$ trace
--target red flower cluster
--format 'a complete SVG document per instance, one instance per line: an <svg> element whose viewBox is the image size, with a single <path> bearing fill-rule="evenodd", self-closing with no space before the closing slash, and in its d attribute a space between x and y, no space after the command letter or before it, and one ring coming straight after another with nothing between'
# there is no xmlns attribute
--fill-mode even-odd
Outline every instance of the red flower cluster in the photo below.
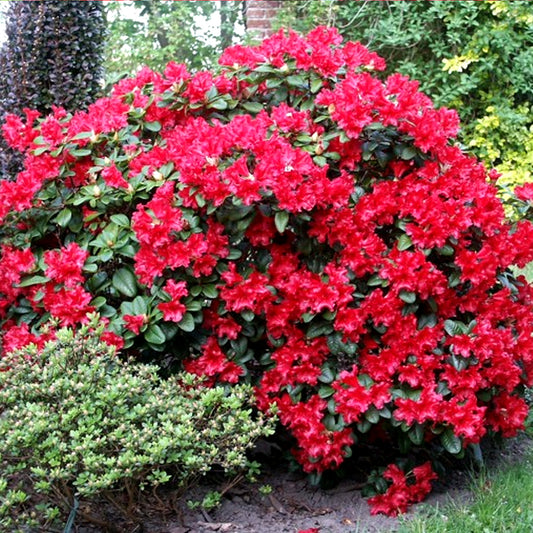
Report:
<svg viewBox="0 0 533 533"><path fill-rule="evenodd" d="M391 484L385 493L371 497L367 500L371 507L371 514L383 513L389 516L395 516L406 511L409 505L422 501L431 491L431 481L437 479L437 475L433 471L430 462L427 462L422 465L414 468L407 476L397 465L393 464L389 465L384 472L383 477L391 481Z"/></svg>
<svg viewBox="0 0 533 533"><path fill-rule="evenodd" d="M374 73L385 68L384 61L358 43L345 43L332 28L318 28L306 36L281 31L256 47L235 46L223 53L220 73L191 73L173 62L162 75L145 69L114 87L112 95L71 116L58 109L41 123L28 111L26 121L10 116L2 129L11 145L26 152L25 168L14 182L0 182L0 216L3 245L0 251L0 309L7 349L37 339L39 326L50 316L72 326L85 321L87 313L98 310L107 322L109 343L123 343L125 351L209 377L210 383L249 380L256 384L258 407L267 410L276 405L280 420L295 436L295 455L307 471L321 472L340 465L359 436L373 426L392 440L402 430L418 445L437 439L453 454L493 430L509 437L521 428L528 411L520 390L533 382L533 290L508 268L532 261L533 224L508 222L483 165L462 152L453 139L459 127L456 112L435 108L414 82L397 73L384 79ZM431 476L424 469L414 472L420 481L410 486L398 472L388 469L393 485L381 508L394 512L425 493ZM530 200L527 186L517 193Z"/></svg>

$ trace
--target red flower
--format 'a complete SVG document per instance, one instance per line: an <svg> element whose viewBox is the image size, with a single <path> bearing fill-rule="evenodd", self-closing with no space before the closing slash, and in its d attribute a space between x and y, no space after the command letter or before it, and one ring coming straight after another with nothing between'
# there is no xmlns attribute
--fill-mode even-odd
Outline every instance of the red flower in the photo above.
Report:
<svg viewBox="0 0 533 533"><path fill-rule="evenodd" d="M226 355L222 351L215 337L210 337L206 343L202 346L202 355L196 359L190 359L184 362L184 369L188 372L196 374L200 376L206 376L212 378L216 378L216 382L221 382L236 383L244 372L242 368L234 362L227 359Z"/></svg>
<svg viewBox="0 0 533 533"><path fill-rule="evenodd" d="M125 188L127 189L130 185L124 178L121 172L117 168L114 162L110 165L102 169L101 174L107 186L117 188Z"/></svg>
<svg viewBox="0 0 533 533"><path fill-rule="evenodd" d="M44 253L44 260L47 266L45 271L45 275L56 283L62 283L67 287L74 287L79 283L84 283L84 277L82 273L82 269L89 255L87 251L82 249L77 243L71 243L58 251L52 250Z"/></svg>
<svg viewBox="0 0 533 533"><path fill-rule="evenodd" d="M25 273L31 272L35 265L35 258L30 248L24 250L20 250L4 244L0 249L0 294L4 295L10 300L15 300L22 290L15 286L20 283L22 278Z"/></svg>
<svg viewBox="0 0 533 533"><path fill-rule="evenodd" d="M40 345L44 344L44 338L30 332L29 327L27 323L23 323L19 326L13 325L5 329L2 339L4 353L8 353L16 349L18 349L33 343Z"/></svg>
<svg viewBox="0 0 533 533"><path fill-rule="evenodd" d="M88 314L95 311L95 308L89 304L92 298L91 294L85 291L79 284L71 287L65 287L55 291L53 287L48 285L45 290L43 301L44 308L54 317L58 318L63 326L72 326L86 322Z"/></svg>
<svg viewBox="0 0 533 533"><path fill-rule="evenodd" d="M225 303L228 310L238 312L245 310L249 310L257 314L262 313L273 299L273 295L268 288L268 277L254 270L248 275L246 279L236 272L233 262L229 270L220 276L227 284L220 286L220 296Z"/></svg>
<svg viewBox="0 0 533 533"><path fill-rule="evenodd" d="M397 516L398 514L406 512L409 505L422 501L431 491L431 481L437 479L437 475L433 471L429 461L424 464L414 468L412 472L406 476L404 472L396 465L392 464L387 467L383 475L384 478L390 480L392 483L384 494L377 495L367 500L371 508L371 515L381 513L391 516Z"/></svg>
<svg viewBox="0 0 533 533"><path fill-rule="evenodd" d="M488 407L478 404L480 403L472 392L466 399L453 398L448 402L442 402L439 408L440 409L438 420L445 422L451 425L455 434L463 439L463 445L465 446L470 443L478 443L486 432L485 422L485 414Z"/></svg>
<svg viewBox="0 0 533 533"><path fill-rule="evenodd" d="M123 315L123 319L127 328L136 334L139 334L142 326L146 324L146 319L147 319L146 315Z"/></svg>
<svg viewBox="0 0 533 533"><path fill-rule="evenodd" d="M526 183L526 184L519 186L515 187L514 192L514 193L518 199L525 201L529 201L533 200L533 183Z"/></svg>
<svg viewBox="0 0 533 533"><path fill-rule="evenodd" d="M204 71L200 71L193 76L189 81L187 88L183 94L184 97L189 99L190 103L200 102L204 100L208 91L210 90L213 85L213 78L211 73Z"/></svg>
<svg viewBox="0 0 533 533"><path fill-rule="evenodd" d="M487 416L487 420L495 432L499 432L505 437L514 437L518 431L524 429L524 423L527 417L529 410L525 400L515 395L511 395L506 392L503 392L493 398L492 403Z"/></svg>
<svg viewBox="0 0 533 533"><path fill-rule="evenodd" d="M29 108L24 108L24 113L26 116L26 123L23 122L21 118L13 114L8 114L6 115L2 129L4 137L9 145L13 148L23 151L30 147L33 141L39 134L38 130L33 128L33 122L41 115L38 111L27 109Z"/></svg>
<svg viewBox="0 0 533 533"><path fill-rule="evenodd" d="M101 340L107 344L115 347L118 352L123 348L124 344L124 339L116 333L109 331L104 331L101 335Z"/></svg>
<svg viewBox="0 0 533 533"><path fill-rule="evenodd" d="M416 423L422 424L427 421L435 421L441 419L440 413L442 408L442 396L432 391L430 387L426 384L426 388L421 391L420 398L417 400L406 398L397 398L394 403L397 407L394 412L394 416L396 420L403 420L410 426Z"/></svg>
<svg viewBox="0 0 533 533"><path fill-rule="evenodd" d="M385 404L391 400L391 396L389 391L390 385L386 382L374 385L368 388L360 384L357 376L359 372L355 364L351 372L345 371L340 374L338 381L334 382L331 386L336 390L334 397L337 411L342 414L346 423L359 422L360 418L369 408L372 405L379 409L383 408Z"/></svg>
<svg viewBox="0 0 533 533"><path fill-rule="evenodd" d="M157 307L162 311L164 320L175 322L180 322L187 308L180 300L188 294L187 286L186 282L177 282L171 279L168 279L164 287L164 291L172 298L169 302L160 303Z"/></svg>

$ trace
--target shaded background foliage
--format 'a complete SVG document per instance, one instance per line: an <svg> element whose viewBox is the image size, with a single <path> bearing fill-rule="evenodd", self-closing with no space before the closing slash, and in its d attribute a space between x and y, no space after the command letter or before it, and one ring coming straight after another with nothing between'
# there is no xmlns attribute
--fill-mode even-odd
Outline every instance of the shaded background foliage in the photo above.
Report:
<svg viewBox="0 0 533 533"><path fill-rule="evenodd" d="M104 4L99 2L66 2L57 0L51 1L11 2L6 15L6 28L7 40L0 51L0 122L4 120L6 113L22 114L24 108L36 109L45 115L54 105L63 106L66 110L82 109L95 99L102 89L101 82L103 75L103 46L105 34ZM2 139L0 143L0 170L6 177L12 177L20 169L21 161L7 147Z"/></svg>
<svg viewBox="0 0 533 533"><path fill-rule="evenodd" d="M135 71L142 65L146 65L153 69L162 71L169 61L186 61L192 70L213 66L222 50L234 43L235 39L242 38L243 28L243 8L246 2L238 1L208 2L163 0L159 1L138 0L134 2L107 2L106 6L109 34L106 49L106 77L110 83Z"/></svg>

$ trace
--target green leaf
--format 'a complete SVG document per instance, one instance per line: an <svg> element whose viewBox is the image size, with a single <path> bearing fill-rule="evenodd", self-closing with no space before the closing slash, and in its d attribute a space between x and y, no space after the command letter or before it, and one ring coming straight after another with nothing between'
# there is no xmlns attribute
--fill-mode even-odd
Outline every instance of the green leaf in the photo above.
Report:
<svg viewBox="0 0 533 533"><path fill-rule="evenodd" d="M462 450L462 440L456 436L451 428L448 428L441 434L440 439L442 444L446 451L447 451L451 454L455 455L459 454Z"/></svg>
<svg viewBox="0 0 533 533"><path fill-rule="evenodd" d="M251 310L245 309L242 312L241 310L241 315L244 320L248 322L251 322L255 317L255 315Z"/></svg>
<svg viewBox="0 0 533 533"><path fill-rule="evenodd" d="M466 360L462 357L461 357L454 354L450 356L448 360L456 370L461 371L465 370L469 365L467 360Z"/></svg>
<svg viewBox="0 0 533 533"><path fill-rule="evenodd" d="M122 294L127 297L132 298L137 294L137 280L135 275L129 268L123 267L116 271L112 279L112 286L116 289Z"/></svg>
<svg viewBox="0 0 533 533"><path fill-rule="evenodd" d="M319 157L318 155L313 158L314 163L318 165L319 167L323 167L327 164L327 160L324 156L320 155Z"/></svg>
<svg viewBox="0 0 533 533"><path fill-rule="evenodd" d="M272 89L280 86L284 81L283 79L277 78L268 78L266 82L266 87L270 89Z"/></svg>
<svg viewBox="0 0 533 533"><path fill-rule="evenodd" d="M323 79L321 78L315 78L311 83L310 87L312 93L317 93L323 86Z"/></svg>
<svg viewBox="0 0 533 533"><path fill-rule="evenodd" d="M144 128L150 131L155 132L159 132L161 129L161 125L158 121L155 121L151 122L147 122L144 124Z"/></svg>
<svg viewBox="0 0 533 533"><path fill-rule="evenodd" d="M195 324L193 315L190 313L185 313L185 314L182 319L178 324L179 328L186 332L192 332L195 328Z"/></svg>
<svg viewBox="0 0 533 533"><path fill-rule="evenodd" d="M482 451L479 443L475 443L477 444L470 444L470 448L472 451L473 456L476 463L478 467L482 468L485 464Z"/></svg>
<svg viewBox="0 0 533 533"><path fill-rule="evenodd" d="M286 78L286 82L287 82L289 86L296 87L303 87L307 86L307 78L302 75L291 75Z"/></svg>
<svg viewBox="0 0 533 533"><path fill-rule="evenodd" d="M81 132L72 137L72 140L77 140L91 138L94 134L94 132L92 131L84 131L86 132Z"/></svg>
<svg viewBox="0 0 533 533"><path fill-rule="evenodd" d="M406 303L411 304L415 302L416 298L416 294L413 292L402 290L401 290L399 294L399 298Z"/></svg>
<svg viewBox="0 0 533 533"><path fill-rule="evenodd" d="M147 314L148 312L147 298L141 296L137 296L131 303L132 309L132 314L137 315Z"/></svg>
<svg viewBox="0 0 533 533"><path fill-rule="evenodd" d="M177 333L179 329L177 324L169 322L162 322L159 326L165 336L165 337L167 341L172 339Z"/></svg>
<svg viewBox="0 0 533 533"><path fill-rule="evenodd" d="M228 108L228 104L225 99L219 98L217 98L208 104L207 108L212 108L218 110L224 110Z"/></svg>
<svg viewBox="0 0 533 533"><path fill-rule="evenodd" d="M426 327L432 328L433 327L437 324L438 320L437 316L433 313L428 313L430 314L425 314L419 317L418 320L417 326L419 330L420 330Z"/></svg>
<svg viewBox="0 0 533 533"><path fill-rule="evenodd" d="M287 227L289 220L289 215L290 214L285 211L281 211L276 213L274 220L276 228L279 233L284 233L284 232Z"/></svg>
<svg viewBox="0 0 533 533"><path fill-rule="evenodd" d="M367 388L371 387L375 382L374 381L371 377L367 374L362 373L357 376L358 382L363 386Z"/></svg>
<svg viewBox="0 0 533 533"><path fill-rule="evenodd" d="M405 146L400 150L400 154L401 159L405 160L409 160L414 158L417 154L417 149L413 146Z"/></svg>
<svg viewBox="0 0 533 533"><path fill-rule="evenodd" d="M231 340L230 343L237 357L242 357L246 354L248 347L248 341L246 337L241 337L236 340Z"/></svg>
<svg viewBox="0 0 533 533"><path fill-rule="evenodd" d="M326 414L323 419L324 426L330 431L340 431L344 428L344 424L342 419L340 416L336 416L331 414Z"/></svg>
<svg viewBox="0 0 533 533"><path fill-rule="evenodd" d="M375 274L371 276L367 282L368 287L369 286L383 286L385 281L385 280L379 277L379 275Z"/></svg>
<svg viewBox="0 0 533 533"><path fill-rule="evenodd" d="M320 382L328 384L333 382L335 378L334 374L330 367L327 364L322 367L322 372L318 379Z"/></svg>
<svg viewBox="0 0 533 533"><path fill-rule="evenodd" d="M55 218L55 222L60 226L62 227L66 227L69 223L72 217L72 213L70 209L66 208L63 208L58 214Z"/></svg>
<svg viewBox="0 0 533 533"><path fill-rule="evenodd" d="M212 299L217 298L218 294L218 292L215 285L214 284L210 284L208 285L204 285L202 288L202 293L208 298Z"/></svg>
<svg viewBox="0 0 533 533"><path fill-rule="evenodd" d="M365 433L369 431L371 429L372 425L369 421L365 419L358 423L357 424L357 430L361 433Z"/></svg>
<svg viewBox="0 0 533 533"><path fill-rule="evenodd" d="M449 277L448 279L448 283L450 288L453 288L459 285L461 280L461 274L458 272L452 272Z"/></svg>
<svg viewBox="0 0 533 533"><path fill-rule="evenodd" d="M35 156L37 156L41 155L49 150L50 149L46 146L42 147L40 147L34 150L33 152Z"/></svg>
<svg viewBox="0 0 533 533"><path fill-rule="evenodd" d="M144 336L147 341L152 344L159 345L165 343L166 338L161 328L156 324L151 324L145 333Z"/></svg>
<svg viewBox="0 0 533 533"><path fill-rule="evenodd" d="M242 251L236 248L231 248L229 253L227 257L227 259L233 261L240 258L242 255Z"/></svg>
<svg viewBox="0 0 533 533"><path fill-rule="evenodd" d="M133 258L135 255L137 251L135 247L130 244L126 245L116 249L116 253L122 255L126 257Z"/></svg>
<svg viewBox="0 0 533 533"><path fill-rule="evenodd" d="M118 226L121 227L129 227L130 223L129 219L126 215L122 214L115 214L110 217L110 220Z"/></svg>
<svg viewBox="0 0 533 533"><path fill-rule="evenodd" d="M91 301L91 305L97 308L101 307L106 304L106 298L102 296L98 296Z"/></svg>
<svg viewBox="0 0 533 533"><path fill-rule="evenodd" d="M192 297L196 297L201 294L203 287L200 285L196 285L191 287L190 286L189 293Z"/></svg>
<svg viewBox="0 0 533 533"><path fill-rule="evenodd" d="M342 343L342 339L340 334L336 334L328 336L327 341L329 350L330 350L333 355L337 355L344 352L343 351L344 347L344 343Z"/></svg>
<svg viewBox="0 0 533 533"><path fill-rule="evenodd" d="M448 245L444 245L444 246L440 248L436 248L436 250L439 255L446 256L450 256L454 254L455 250L452 246Z"/></svg>
<svg viewBox="0 0 533 533"><path fill-rule="evenodd" d="M446 332L447 333L451 336L459 335L462 333L462 329L457 321L451 320L452 319L448 319L444 321L444 328Z"/></svg>
<svg viewBox="0 0 533 533"><path fill-rule="evenodd" d="M403 251L406 250L411 247L413 243L411 239L407 234L403 234L399 237L398 241L398 245L397 246L399 251Z"/></svg>
<svg viewBox="0 0 533 533"><path fill-rule="evenodd" d="M312 323L308 328L306 334L306 338L314 338L318 337L322 335L326 335L330 334L333 330L331 323L318 322L316 323Z"/></svg>
<svg viewBox="0 0 533 533"><path fill-rule="evenodd" d="M174 164L171 160L171 162L166 163L160 167L159 171L165 178L169 176L174 168Z"/></svg>
<svg viewBox="0 0 533 533"><path fill-rule="evenodd" d="M50 281L50 278L43 276L39 275L35 275L25 279L15 286L20 287L26 287L34 285L46 283L46 282Z"/></svg>
<svg viewBox="0 0 533 533"><path fill-rule="evenodd" d="M323 385L319 387L318 392L319 396L323 399L331 397L335 392L335 389L328 385Z"/></svg>
<svg viewBox="0 0 533 533"><path fill-rule="evenodd" d="M72 149L74 150L70 150L70 154L75 157L83 157L87 156L91 154L91 150L89 149Z"/></svg>
<svg viewBox="0 0 533 533"><path fill-rule="evenodd" d="M408 436L412 443L416 445L420 445L423 443L424 435L424 430L422 425L420 424L415 423L413 427L409 430L408 435Z"/></svg>
<svg viewBox="0 0 533 533"><path fill-rule="evenodd" d="M372 423L372 424L376 424L378 423L380 418L380 414L378 410L377 410L375 406L371 405L364 414L365 419Z"/></svg>
<svg viewBox="0 0 533 533"><path fill-rule="evenodd" d="M111 305L106 305L108 304L101 306L98 310L101 316L104 316L108 318L117 315L117 310Z"/></svg>
<svg viewBox="0 0 533 533"><path fill-rule="evenodd" d="M246 102L242 104L242 107L247 111L251 113L258 113L264 109L262 104L258 102Z"/></svg>

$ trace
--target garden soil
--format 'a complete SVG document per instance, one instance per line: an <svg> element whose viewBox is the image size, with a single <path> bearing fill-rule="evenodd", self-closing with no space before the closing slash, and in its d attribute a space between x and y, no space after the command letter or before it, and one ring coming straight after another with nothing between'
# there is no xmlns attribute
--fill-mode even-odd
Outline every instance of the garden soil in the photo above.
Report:
<svg viewBox="0 0 533 533"><path fill-rule="evenodd" d="M129 525L116 523L116 531L127 533L294 533L315 528L321 533L384 533L397 531L402 523L425 508L438 506L440 508L447 503L468 504L473 497L469 488L472 478L472 469L464 465L454 467L434 485L434 490L424 503L413 506L401 520L380 515L372 516L369 507L361 493L362 482L346 479L327 490L312 486L304 474L287 471L286 463L280 460L277 464L270 464L263 469L269 473L262 474L255 483L241 482L226 490L219 507L213 511L192 510L183 502L173 514L152 512L142 520L143 524ZM492 445L484 450L486 464L491 471L511 462L518 462L533 444L530 438L523 435L506 443L502 448ZM208 491L225 489L224 484L210 478L208 483L204 483L187 493L185 500L200 500ZM72 530L77 533L89 533L106 532L102 528L86 527L76 527ZM260 489L265 486L271 487L267 495ZM109 514L102 508L107 520L111 522Z"/></svg>
<svg viewBox="0 0 533 533"><path fill-rule="evenodd" d="M249 485L241 485L228 492L221 505L215 512L207 513L187 511L184 515L184 523L167 529L168 533L208 533L214 531L248 533L297 533L302 530L317 528L320 533L380 533L396 531L400 520L382 515L371 516L368 504L361 494L361 484L348 480L341 481L335 488L326 490L315 487L309 484L305 476L279 470L261 478L261 484ZM457 471L450 482L436 487L436 489L424 505L440 504L450 499L466 501L470 498L466 472ZM272 489L270 494L264 495L258 490L262 483L269 485Z"/></svg>

